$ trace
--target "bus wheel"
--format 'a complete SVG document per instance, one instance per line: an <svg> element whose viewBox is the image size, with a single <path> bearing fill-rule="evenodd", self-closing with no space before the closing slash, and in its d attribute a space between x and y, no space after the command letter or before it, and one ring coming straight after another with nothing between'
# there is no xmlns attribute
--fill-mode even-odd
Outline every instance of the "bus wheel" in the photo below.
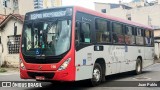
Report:
<svg viewBox="0 0 160 90"><path fill-rule="evenodd" d="M140 58L138 58L136 63L136 67L135 74L137 74L137 75L142 73L142 60L141 62Z"/></svg>
<svg viewBox="0 0 160 90"><path fill-rule="evenodd" d="M96 63L95 64L93 70L91 82L93 86L96 86L100 84L102 80L102 70L100 64Z"/></svg>

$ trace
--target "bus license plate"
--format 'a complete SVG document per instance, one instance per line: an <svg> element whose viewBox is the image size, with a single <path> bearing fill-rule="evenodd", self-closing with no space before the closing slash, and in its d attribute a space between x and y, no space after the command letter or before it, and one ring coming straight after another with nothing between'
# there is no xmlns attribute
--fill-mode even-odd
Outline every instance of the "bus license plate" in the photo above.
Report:
<svg viewBox="0 0 160 90"><path fill-rule="evenodd" d="M45 80L45 77L43 76L36 76L36 80Z"/></svg>

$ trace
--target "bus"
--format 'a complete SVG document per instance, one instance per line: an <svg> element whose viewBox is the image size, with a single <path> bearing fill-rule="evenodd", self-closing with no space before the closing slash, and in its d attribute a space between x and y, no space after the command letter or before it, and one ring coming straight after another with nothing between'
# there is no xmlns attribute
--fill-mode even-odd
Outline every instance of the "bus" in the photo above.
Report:
<svg viewBox="0 0 160 90"><path fill-rule="evenodd" d="M78 6L69 6L67 7L59 7L47 9L44 9L26 13L23 27L21 39L20 56L20 75L21 79L33 79L43 81L71 81L90 80L92 85L95 86L99 84L103 81L105 81L105 76L125 72L132 71L136 74L140 74L142 71L142 69L150 65L154 64L154 50L153 29L148 26L111 16Z"/></svg>

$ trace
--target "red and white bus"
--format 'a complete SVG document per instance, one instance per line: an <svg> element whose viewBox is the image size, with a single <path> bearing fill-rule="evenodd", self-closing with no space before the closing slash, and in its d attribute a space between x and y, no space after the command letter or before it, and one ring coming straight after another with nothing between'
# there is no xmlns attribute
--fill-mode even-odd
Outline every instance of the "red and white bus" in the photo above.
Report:
<svg viewBox="0 0 160 90"><path fill-rule="evenodd" d="M105 76L122 72L133 71L137 74L141 73L143 68L153 64L154 62L154 52L153 35L153 31L151 27L118 18L110 16L91 10L76 6L70 7L61 7L41 10L30 12L25 15L25 19L22 33L20 55L20 77L23 79L32 79L48 81L48 80L59 81L77 81L81 80L90 79L93 85L97 85L104 80L105 80Z"/></svg>

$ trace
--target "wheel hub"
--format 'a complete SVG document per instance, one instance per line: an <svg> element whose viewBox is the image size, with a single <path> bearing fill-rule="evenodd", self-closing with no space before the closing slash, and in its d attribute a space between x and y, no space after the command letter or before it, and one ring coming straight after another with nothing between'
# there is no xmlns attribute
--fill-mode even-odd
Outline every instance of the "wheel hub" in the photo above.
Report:
<svg viewBox="0 0 160 90"><path fill-rule="evenodd" d="M94 68L93 75L95 81L99 81L100 79L100 70L96 68L95 70Z"/></svg>
<svg viewBox="0 0 160 90"><path fill-rule="evenodd" d="M141 69L140 63L138 63L137 70L139 73Z"/></svg>

